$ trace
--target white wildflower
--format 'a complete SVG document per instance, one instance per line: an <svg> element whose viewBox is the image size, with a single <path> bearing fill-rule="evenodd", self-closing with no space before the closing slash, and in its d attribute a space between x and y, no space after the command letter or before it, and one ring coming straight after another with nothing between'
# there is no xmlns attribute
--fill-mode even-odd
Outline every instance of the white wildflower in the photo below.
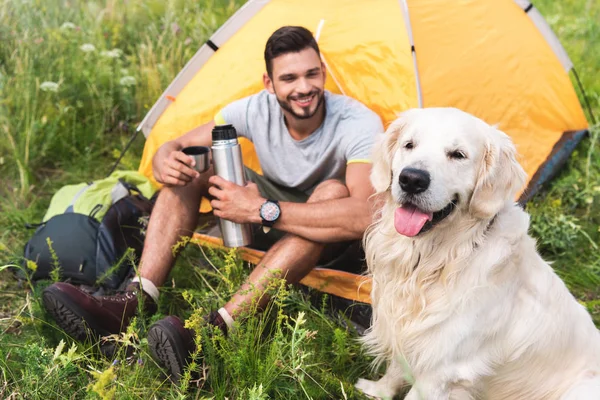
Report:
<svg viewBox="0 0 600 400"><path fill-rule="evenodd" d="M102 51L101 54L101 56L108 58L119 58L122 54L122 50L118 49L119 48L114 48L114 49L106 51Z"/></svg>
<svg viewBox="0 0 600 400"><path fill-rule="evenodd" d="M42 91L51 92L57 92L59 87L59 84L55 82L50 81L46 81L41 83L40 88Z"/></svg>
<svg viewBox="0 0 600 400"><path fill-rule="evenodd" d="M552 26L553 25L557 24L560 20L561 19L560 15L556 14L554 15L546 16L545 19L548 24Z"/></svg>
<svg viewBox="0 0 600 400"><path fill-rule="evenodd" d="M87 43L82 45L81 44L80 48L83 52L87 53L94 52L96 49L94 45L89 43Z"/></svg>
<svg viewBox="0 0 600 400"><path fill-rule="evenodd" d="M63 30L72 30L76 29L76 25L74 23L70 22L65 22L61 25L60 29Z"/></svg>
<svg viewBox="0 0 600 400"><path fill-rule="evenodd" d="M124 76L119 80L120 85L127 87L136 85L136 81L135 77L131 76Z"/></svg>

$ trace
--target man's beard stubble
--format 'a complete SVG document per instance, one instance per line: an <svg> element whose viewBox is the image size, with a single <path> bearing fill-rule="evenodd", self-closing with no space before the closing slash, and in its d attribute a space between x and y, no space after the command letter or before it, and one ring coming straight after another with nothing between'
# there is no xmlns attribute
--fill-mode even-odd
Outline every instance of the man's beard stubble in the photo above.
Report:
<svg viewBox="0 0 600 400"><path fill-rule="evenodd" d="M281 100L276 94L276 98L281 108L293 115L296 118L301 120L305 119L309 119L313 117L317 113L324 102L324 97L323 92L313 90L306 95L308 96L293 96L296 97L307 97L315 95L318 96L318 102L314 110L310 113L310 109L304 109L304 114L299 114L295 111L291 105L292 99L290 95L285 101Z"/></svg>

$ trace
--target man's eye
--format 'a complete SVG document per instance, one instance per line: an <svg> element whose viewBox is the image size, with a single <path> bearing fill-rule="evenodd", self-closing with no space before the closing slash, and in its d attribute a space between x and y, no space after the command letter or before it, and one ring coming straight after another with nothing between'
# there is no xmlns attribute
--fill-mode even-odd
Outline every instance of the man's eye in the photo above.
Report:
<svg viewBox="0 0 600 400"><path fill-rule="evenodd" d="M450 158L459 160L466 159L466 157L465 153L459 150L455 150L448 153L448 157Z"/></svg>
<svg viewBox="0 0 600 400"><path fill-rule="evenodd" d="M411 141L404 143L404 148L407 149L413 149L414 147L414 143Z"/></svg>

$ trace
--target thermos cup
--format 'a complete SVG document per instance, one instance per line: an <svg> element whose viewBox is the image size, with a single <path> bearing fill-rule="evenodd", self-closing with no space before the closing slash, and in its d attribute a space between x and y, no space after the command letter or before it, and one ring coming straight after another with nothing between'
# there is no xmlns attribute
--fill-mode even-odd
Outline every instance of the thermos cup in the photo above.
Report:
<svg viewBox="0 0 600 400"><path fill-rule="evenodd" d="M196 172L202 173L208 170L210 166L210 160L209 158L210 148L203 146L190 146L192 147L187 147L181 150L183 153L191 157L195 160L195 164L193 168Z"/></svg>
<svg viewBox="0 0 600 400"><path fill-rule="evenodd" d="M231 125L216 125L212 131L212 155L215 174L226 180L241 186L246 185L241 149L235 128ZM224 246L229 247L237 247L249 245L252 241L252 229L250 224L239 224L220 218L220 228Z"/></svg>

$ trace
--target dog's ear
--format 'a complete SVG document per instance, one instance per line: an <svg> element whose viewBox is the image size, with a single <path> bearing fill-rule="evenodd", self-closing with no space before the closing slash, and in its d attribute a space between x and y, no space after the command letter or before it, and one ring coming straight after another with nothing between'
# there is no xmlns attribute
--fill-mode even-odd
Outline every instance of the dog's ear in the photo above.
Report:
<svg viewBox="0 0 600 400"><path fill-rule="evenodd" d="M488 219L496 215L504 206L508 202L514 201L518 191L522 189L526 181L526 173L518 161L515 147L509 136L495 128L490 127L491 133L486 144L486 149L479 170L473 193L470 201L469 212L477 218Z"/></svg>
<svg viewBox="0 0 600 400"><path fill-rule="evenodd" d="M385 133L378 135L373 148L372 155L373 163L370 177L373 187L377 193L382 193L387 191L391 185L392 175L392 161L398 139L405 125L405 121L400 118L391 124Z"/></svg>

